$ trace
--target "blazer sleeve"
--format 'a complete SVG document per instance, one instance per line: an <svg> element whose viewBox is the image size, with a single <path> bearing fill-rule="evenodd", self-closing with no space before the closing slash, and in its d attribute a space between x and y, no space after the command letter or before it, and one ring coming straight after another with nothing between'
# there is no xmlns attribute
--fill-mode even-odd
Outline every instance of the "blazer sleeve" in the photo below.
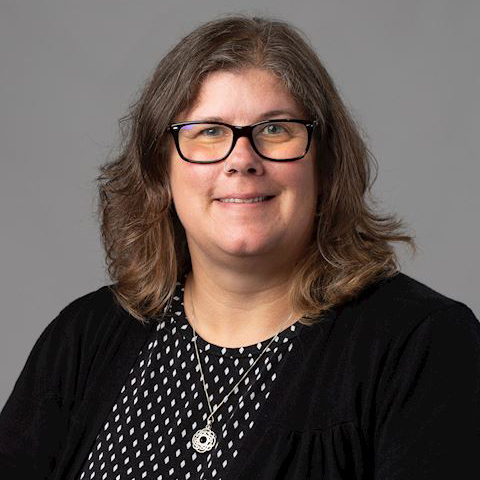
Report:
<svg viewBox="0 0 480 480"><path fill-rule="evenodd" d="M58 450L62 431L66 426L66 420L63 415L61 390L62 378L58 364L63 348L55 334L58 318L47 327L37 341L0 415L0 477L4 479L29 478L45 478Z"/></svg>
<svg viewBox="0 0 480 480"><path fill-rule="evenodd" d="M36 342L17 381L0 415L0 478L5 480L16 479L47 479L55 468L65 443L72 419L72 412L82 396L87 381L87 377L98 342L97 327L100 317L94 315L96 311L107 312L111 302L107 287L79 298L68 304L45 329Z"/></svg>
<svg viewBox="0 0 480 480"><path fill-rule="evenodd" d="M406 480L447 479L478 480L480 476L480 464L477 459L480 449L480 324L469 308L459 302L425 318L406 334L395 340L387 355L378 386L375 409L374 448L374 480Z"/></svg>

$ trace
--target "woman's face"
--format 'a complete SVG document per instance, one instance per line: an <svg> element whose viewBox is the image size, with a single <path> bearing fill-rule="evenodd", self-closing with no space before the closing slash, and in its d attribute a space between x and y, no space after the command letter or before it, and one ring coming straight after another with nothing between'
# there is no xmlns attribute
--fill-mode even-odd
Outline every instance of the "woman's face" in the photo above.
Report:
<svg viewBox="0 0 480 480"><path fill-rule="evenodd" d="M176 211L185 230L191 256L202 255L212 259L224 258L265 256L279 262L300 257L309 241L314 220L317 196L315 157L315 145L313 141L308 153L300 160L289 162L276 162L265 160L258 156L252 148L247 137L241 137L226 160L217 163L205 164L188 163L180 158L172 142L170 162L170 181ZM178 117L177 121L215 120L238 126L249 125L259 121L280 118L305 119L300 107L276 77L262 69L247 69L236 71L219 71L208 75L202 85L196 102L191 109ZM265 196L273 198L256 203L236 203L221 201L226 199ZM225 161L230 172L224 170Z"/></svg>

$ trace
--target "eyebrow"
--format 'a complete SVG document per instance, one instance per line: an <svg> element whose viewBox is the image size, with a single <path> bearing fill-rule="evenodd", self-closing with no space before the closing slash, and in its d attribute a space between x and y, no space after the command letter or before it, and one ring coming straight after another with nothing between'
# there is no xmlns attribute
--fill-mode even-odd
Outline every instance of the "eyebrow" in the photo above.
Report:
<svg viewBox="0 0 480 480"><path fill-rule="evenodd" d="M277 117L281 116L285 117L296 118L303 117L294 111L289 109L280 109L278 110L271 110L264 112L258 116L258 121L272 119L272 117ZM213 116L206 117L202 117L194 121L200 121L208 123L209 122L220 122L227 123L223 117Z"/></svg>

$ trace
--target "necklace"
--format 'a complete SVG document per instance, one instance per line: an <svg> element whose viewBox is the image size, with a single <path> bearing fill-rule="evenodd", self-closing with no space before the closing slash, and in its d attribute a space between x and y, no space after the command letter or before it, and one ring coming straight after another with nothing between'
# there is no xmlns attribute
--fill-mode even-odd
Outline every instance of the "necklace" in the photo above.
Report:
<svg viewBox="0 0 480 480"><path fill-rule="evenodd" d="M213 421L214 414L228 399L232 393L242 381L246 378L248 374L268 349L272 343L278 337L279 333L285 328L284 326L269 342L254 362L230 391L218 405L211 406L201 362L196 340L197 335L192 323L193 337L197 360L199 366L201 379L203 386L210 414L207 418L205 427L196 431L192 438L192 443L193 447L197 452L202 453L212 450L215 446L217 441L217 437L215 433L211 428ZM193 320L196 321L192 295L190 292L190 302ZM286 322L287 327L293 316L293 313L291 313Z"/></svg>

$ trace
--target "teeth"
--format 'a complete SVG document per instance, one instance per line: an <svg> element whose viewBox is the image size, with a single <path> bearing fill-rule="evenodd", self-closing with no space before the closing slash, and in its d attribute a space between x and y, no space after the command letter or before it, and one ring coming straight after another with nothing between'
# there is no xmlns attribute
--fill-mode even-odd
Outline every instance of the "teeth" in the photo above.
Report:
<svg viewBox="0 0 480 480"><path fill-rule="evenodd" d="M254 197L256 198L244 199L234 198L230 198L220 199L221 202L228 203L256 203L264 201L268 198L266 197Z"/></svg>

